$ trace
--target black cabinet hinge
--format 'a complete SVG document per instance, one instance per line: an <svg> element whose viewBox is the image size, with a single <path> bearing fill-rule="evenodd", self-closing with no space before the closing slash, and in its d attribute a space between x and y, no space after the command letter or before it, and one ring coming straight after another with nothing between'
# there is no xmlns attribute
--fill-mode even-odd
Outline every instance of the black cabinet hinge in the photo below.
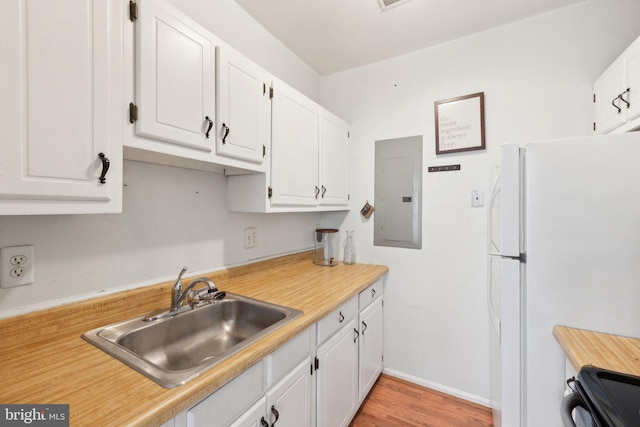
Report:
<svg viewBox="0 0 640 427"><path fill-rule="evenodd" d="M596 95L594 92L593 97L593 102L596 103Z"/></svg>
<svg viewBox="0 0 640 427"><path fill-rule="evenodd" d="M267 146L263 145L263 151L262 149L263 153L263 157L267 156L266 155L266 147Z"/></svg>
<svg viewBox="0 0 640 427"><path fill-rule="evenodd" d="M274 92L273 87L270 87L269 90L269 99L272 99L274 95Z"/></svg>
<svg viewBox="0 0 640 427"><path fill-rule="evenodd" d="M268 187L268 198L272 198L272 187Z"/></svg>
<svg viewBox="0 0 640 427"><path fill-rule="evenodd" d="M134 123L138 118L138 114L137 107L135 104L131 103L129 105L129 119L130 123Z"/></svg>
<svg viewBox="0 0 640 427"><path fill-rule="evenodd" d="M348 132L347 135L348 138L350 138L350 132Z"/></svg>
<svg viewBox="0 0 640 427"><path fill-rule="evenodd" d="M595 133L596 129L596 122L593 122L593 130Z"/></svg>
<svg viewBox="0 0 640 427"><path fill-rule="evenodd" d="M313 375L314 367L312 362L310 365L310 375Z"/></svg>
<svg viewBox="0 0 640 427"><path fill-rule="evenodd" d="M136 2L130 1L129 4L129 17L132 22L135 22L138 18L138 7Z"/></svg>
<svg viewBox="0 0 640 427"><path fill-rule="evenodd" d="M350 200L350 194L348 194L348 200Z"/></svg>
<svg viewBox="0 0 640 427"><path fill-rule="evenodd" d="M315 358L315 362L314 360L315 368L316 371L319 370L319 360L316 356Z"/></svg>

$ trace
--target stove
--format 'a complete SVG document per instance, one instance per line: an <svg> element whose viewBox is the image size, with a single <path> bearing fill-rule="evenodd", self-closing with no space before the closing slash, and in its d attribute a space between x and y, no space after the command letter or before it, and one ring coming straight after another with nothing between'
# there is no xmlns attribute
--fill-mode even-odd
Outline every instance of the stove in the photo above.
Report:
<svg viewBox="0 0 640 427"><path fill-rule="evenodd" d="M640 427L640 377L589 366L581 368L577 378L569 380L569 385L573 381L575 391L564 398L562 411L563 415L563 421L567 427L581 426L596 427Z"/></svg>

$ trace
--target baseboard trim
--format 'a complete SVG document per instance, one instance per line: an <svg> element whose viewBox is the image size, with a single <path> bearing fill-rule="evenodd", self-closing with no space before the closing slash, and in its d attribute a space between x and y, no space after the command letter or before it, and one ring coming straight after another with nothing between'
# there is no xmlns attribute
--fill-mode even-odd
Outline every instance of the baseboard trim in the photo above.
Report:
<svg viewBox="0 0 640 427"><path fill-rule="evenodd" d="M489 408L491 408L491 400L448 386L421 378L399 371L384 367L383 373L392 377L398 378L445 394Z"/></svg>

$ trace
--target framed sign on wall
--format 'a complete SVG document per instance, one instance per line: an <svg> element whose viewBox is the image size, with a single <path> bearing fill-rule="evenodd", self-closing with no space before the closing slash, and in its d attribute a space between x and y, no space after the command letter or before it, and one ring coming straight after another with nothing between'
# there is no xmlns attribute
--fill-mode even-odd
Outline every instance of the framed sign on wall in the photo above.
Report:
<svg viewBox="0 0 640 427"><path fill-rule="evenodd" d="M435 102L435 128L436 154L442 154L485 149L484 108L484 92L442 100Z"/></svg>

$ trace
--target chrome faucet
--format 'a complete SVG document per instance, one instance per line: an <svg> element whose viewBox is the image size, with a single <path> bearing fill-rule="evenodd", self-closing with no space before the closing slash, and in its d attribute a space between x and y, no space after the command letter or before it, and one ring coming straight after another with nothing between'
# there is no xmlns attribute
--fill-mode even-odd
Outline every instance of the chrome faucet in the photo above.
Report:
<svg viewBox="0 0 640 427"><path fill-rule="evenodd" d="M172 298L170 311L172 312L180 309L191 292L198 284L204 284L208 287L196 293L194 291L194 296L196 300L204 299L212 299L212 297L219 293L217 288L211 279L204 277L197 278L189 283L184 291L181 282L182 275L186 272L187 268L186 265L180 273L172 288ZM207 298L207 295L211 295L211 297Z"/></svg>

